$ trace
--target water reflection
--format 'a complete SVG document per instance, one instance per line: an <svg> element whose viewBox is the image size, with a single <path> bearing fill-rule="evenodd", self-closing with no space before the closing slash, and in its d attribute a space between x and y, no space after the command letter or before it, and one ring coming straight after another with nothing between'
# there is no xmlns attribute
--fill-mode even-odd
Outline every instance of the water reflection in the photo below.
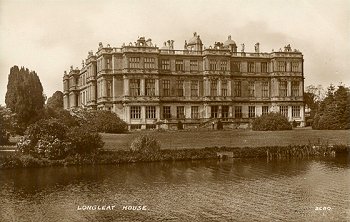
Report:
<svg viewBox="0 0 350 222"><path fill-rule="evenodd" d="M214 160L128 164L112 166L58 167L35 169L12 169L0 171L0 208L0 221L25 221L29 218L33 221L135 221L160 221L164 220L177 221L225 221L229 220L242 221L276 221L280 220L297 221L304 220L313 221L336 220L345 220L350 219L350 193L349 162L347 157L340 157L332 160L326 159L296 160L267 162L259 159L233 160L221 161ZM117 206L115 211L77 211L77 205L96 205L110 204ZM122 211L123 205L146 205L149 211ZM316 211L315 207L331 207L331 210L323 212Z"/></svg>

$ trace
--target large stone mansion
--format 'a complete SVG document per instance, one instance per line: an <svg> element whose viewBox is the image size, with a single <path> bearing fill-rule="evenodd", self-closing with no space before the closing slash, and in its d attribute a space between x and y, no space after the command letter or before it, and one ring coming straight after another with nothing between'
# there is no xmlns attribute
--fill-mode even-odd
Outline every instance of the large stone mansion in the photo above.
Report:
<svg viewBox="0 0 350 222"><path fill-rule="evenodd" d="M129 129L150 129L157 128L176 129L179 120L183 123L184 128L203 127L212 125L220 119L226 128L248 127L255 117L271 112L279 112L286 116L290 121L295 121L301 126L305 125L303 95L304 82L303 67L303 54L297 50L292 50L289 44L282 49L268 53L260 52L259 43L255 43L255 52L245 52L245 46L241 43L239 51L235 42L230 37L223 43L217 42L212 46L204 47L199 35L195 33L189 41L185 42L183 50L174 50L174 41L169 40L161 47L154 46L151 40L140 37L135 43L123 44L121 48L113 48L109 45L105 46L100 42L97 53L90 51L86 60L83 60L82 69L71 67L69 73L65 72L63 79L64 93L64 105L65 109L81 107L92 109L109 110L116 113L129 124Z"/></svg>

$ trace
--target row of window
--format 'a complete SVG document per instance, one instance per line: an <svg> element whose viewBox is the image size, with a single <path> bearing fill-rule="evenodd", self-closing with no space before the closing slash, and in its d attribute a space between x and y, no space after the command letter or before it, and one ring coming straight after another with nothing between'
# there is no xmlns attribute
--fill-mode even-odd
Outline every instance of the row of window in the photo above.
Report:
<svg viewBox="0 0 350 222"><path fill-rule="evenodd" d="M221 118L229 118L229 106L221 106L221 110L219 112L219 106L211 106L211 118L218 118L221 112ZM141 106L130 106L130 119L141 119ZM146 106L146 119L156 119L156 106ZM176 106L176 119L185 119L185 106ZM162 117L164 119L172 119L171 112L171 106L163 106ZM196 119L200 118L199 113L199 106L191 106L191 119ZM242 110L242 106L234 106L234 118L243 118ZM256 118L256 106L248 106L248 118ZM292 106L292 117L300 117L300 106ZM279 109L281 114L288 118L288 106L280 106ZM269 106L262 106L262 115L265 115L269 113Z"/></svg>
<svg viewBox="0 0 350 222"><path fill-rule="evenodd" d="M140 79L130 79L130 96L140 96ZM155 79L146 79L145 82L146 87L145 94L147 96L155 96ZM191 97L199 97L199 80L191 80ZM184 80L176 80L176 96L180 97L184 96ZM218 80L210 80L210 96L218 96ZM298 81L291 81L291 96L299 96L300 82ZM279 81L279 96L286 97L288 89L287 86L287 81ZM242 92L241 81L234 81L234 97L242 97ZM163 96L170 96L170 80L162 80ZM262 92L262 98L269 98L269 81L264 81L261 88ZM228 96L228 80L221 80L221 96ZM248 93L250 97L255 97L255 81L248 81Z"/></svg>
<svg viewBox="0 0 350 222"><path fill-rule="evenodd" d="M129 68L138 68L155 69L155 58L143 58L144 63L144 67L141 67L141 57L130 57L129 60ZM228 60L223 60L209 59L209 70L215 71L217 70L226 71L228 68ZM255 62L248 62L247 67L247 72L253 73L260 72L264 73L268 72L268 62L260 62L260 69ZM300 62L291 62L290 70L287 70L287 61L277 61L277 71L288 71L297 72L301 70L299 70ZM170 59L160 59L160 69L165 70L170 70ZM184 60L175 60L175 71L184 71ZM198 60L190 60L190 71L198 71ZM231 70L237 72L241 72L241 62L233 62L232 65Z"/></svg>

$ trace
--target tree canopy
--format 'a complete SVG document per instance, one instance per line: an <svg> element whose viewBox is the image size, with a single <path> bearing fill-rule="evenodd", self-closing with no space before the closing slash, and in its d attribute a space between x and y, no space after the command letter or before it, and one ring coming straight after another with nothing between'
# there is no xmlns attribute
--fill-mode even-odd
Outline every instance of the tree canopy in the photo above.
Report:
<svg viewBox="0 0 350 222"><path fill-rule="evenodd" d="M340 84L337 88L332 85L328 87L327 93L325 99L321 102L317 113L316 113L312 127L315 129L350 129L350 89Z"/></svg>
<svg viewBox="0 0 350 222"><path fill-rule="evenodd" d="M15 66L10 69L10 73L8 78L8 82L6 95L5 100L6 105L12 112L16 114L19 122L25 127L31 123L36 121L39 117L41 112L42 112L45 100L45 97L43 93L43 88L39 78L35 71L29 71L27 68Z"/></svg>
<svg viewBox="0 0 350 222"><path fill-rule="evenodd" d="M52 96L48 98L47 103L47 107L53 109L63 109L63 93L60 91L56 91Z"/></svg>

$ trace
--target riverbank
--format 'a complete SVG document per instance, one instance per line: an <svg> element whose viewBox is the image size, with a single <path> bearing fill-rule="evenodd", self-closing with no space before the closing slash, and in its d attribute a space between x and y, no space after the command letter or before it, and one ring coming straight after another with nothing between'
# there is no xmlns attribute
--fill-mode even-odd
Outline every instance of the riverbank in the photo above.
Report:
<svg viewBox="0 0 350 222"><path fill-rule="evenodd" d="M0 155L0 169L13 168L25 168L38 167L59 166L82 165L98 165L111 164L113 165L125 163L164 161L170 161L193 160L223 158L266 158L267 160L280 159L302 158L326 156L333 157L337 155L346 155L350 156L350 147L347 145L295 145L293 146L277 146L255 147L208 147L200 149L166 149L153 153L146 153L127 151L122 150L116 151L102 151L96 154L70 156L62 160L51 160L43 158L37 158L27 155L23 155L17 152L13 152L5 155Z"/></svg>
<svg viewBox="0 0 350 222"><path fill-rule="evenodd" d="M241 130L224 130L220 131L216 130L201 129L188 131L138 131L125 134L109 134L101 133L102 139L105 142L104 149L113 151L122 150L128 150L132 141L141 134L148 134L156 138L161 143L161 149L201 149L205 147L212 147L216 146L223 147L251 147L280 146L316 144L350 144L350 130L314 130L310 128L296 128L292 130L284 131L263 131Z"/></svg>

